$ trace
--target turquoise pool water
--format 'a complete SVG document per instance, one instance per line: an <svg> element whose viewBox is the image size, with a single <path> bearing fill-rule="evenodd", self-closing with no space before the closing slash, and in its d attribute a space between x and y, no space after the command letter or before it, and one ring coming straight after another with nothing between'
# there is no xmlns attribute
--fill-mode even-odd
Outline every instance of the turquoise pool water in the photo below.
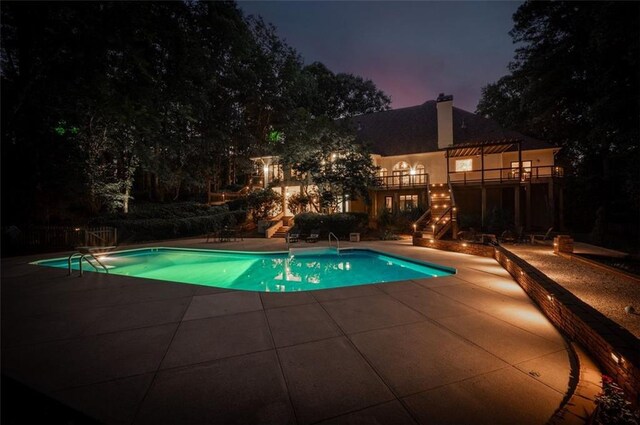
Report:
<svg viewBox="0 0 640 425"><path fill-rule="evenodd" d="M415 261L366 249L319 249L269 253L222 251L169 248L148 248L113 252L98 257L112 274L233 289L270 292L288 292L312 290L443 276L454 274L455 270L447 267ZM32 264L67 269L67 258L38 261ZM83 263L83 271L97 272L91 265ZM77 257L72 264L73 269L78 271L79 265Z"/></svg>

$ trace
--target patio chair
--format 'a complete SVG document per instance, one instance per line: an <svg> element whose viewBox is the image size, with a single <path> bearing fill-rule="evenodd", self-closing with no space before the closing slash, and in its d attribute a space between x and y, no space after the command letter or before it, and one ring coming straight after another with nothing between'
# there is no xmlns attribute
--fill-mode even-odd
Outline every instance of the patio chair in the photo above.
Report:
<svg viewBox="0 0 640 425"><path fill-rule="evenodd" d="M499 239L501 243L516 243L517 241L517 236L515 232L511 230L506 230L501 234Z"/></svg>
<svg viewBox="0 0 640 425"><path fill-rule="evenodd" d="M551 240L550 236L553 229L553 227L550 227L545 234L530 234L529 236L531 244L540 243L544 244L546 242Z"/></svg>
<svg viewBox="0 0 640 425"><path fill-rule="evenodd" d="M457 235L458 240L461 240L462 242L475 243L481 242L481 238L477 231L472 228L466 231L459 231Z"/></svg>
<svg viewBox="0 0 640 425"><path fill-rule="evenodd" d="M505 243L509 243L516 244L529 242L524 234L524 226L519 226L514 230L508 229L503 232L499 238L500 242Z"/></svg>
<svg viewBox="0 0 640 425"><path fill-rule="evenodd" d="M296 229L292 229L291 231L287 233L287 239L289 243L295 243L299 241L299 237L300 235L298 230Z"/></svg>
<svg viewBox="0 0 640 425"><path fill-rule="evenodd" d="M319 240L319 236L320 232L319 229L314 229L313 231L312 229L310 236L306 238L306 242L310 243L311 242L315 243L316 242Z"/></svg>

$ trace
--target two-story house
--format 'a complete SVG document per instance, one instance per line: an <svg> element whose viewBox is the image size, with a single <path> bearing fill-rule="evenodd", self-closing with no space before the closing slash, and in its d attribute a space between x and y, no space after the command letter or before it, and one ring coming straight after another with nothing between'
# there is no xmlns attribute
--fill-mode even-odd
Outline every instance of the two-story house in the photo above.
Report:
<svg viewBox="0 0 640 425"><path fill-rule="evenodd" d="M451 227L451 222L465 214L468 221L474 221L486 227L491 212L497 209L506 214L515 225L530 228L562 227L562 188L559 184L563 169L555 163L555 156L559 149L548 143L502 128L494 121L453 106L453 96L441 95L436 99L417 106L361 115L351 119L359 139L370 144L374 163L380 168L380 186L370 188L372 202L368 206L360 200L344 200L344 209L348 211L367 211L373 219L385 209L391 212L419 207L427 212L418 225L432 228L438 238ZM266 186L276 177L284 183L275 188L287 197L300 191L299 185L283 177L283 172L274 157L253 158L262 172L262 184Z"/></svg>

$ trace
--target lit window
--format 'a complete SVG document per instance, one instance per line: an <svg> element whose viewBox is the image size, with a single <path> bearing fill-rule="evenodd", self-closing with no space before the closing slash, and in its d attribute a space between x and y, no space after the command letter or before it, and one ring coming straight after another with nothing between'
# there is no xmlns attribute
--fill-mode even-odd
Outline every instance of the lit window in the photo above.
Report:
<svg viewBox="0 0 640 425"><path fill-rule="evenodd" d="M532 161L528 160L526 161L522 161L522 164L523 172L530 173L532 165ZM511 167L514 171L518 171L519 165L518 161L512 161L511 163Z"/></svg>
<svg viewBox="0 0 640 425"><path fill-rule="evenodd" d="M386 177L388 174L388 172L386 168L381 168L379 171L380 178L381 177Z"/></svg>
<svg viewBox="0 0 640 425"><path fill-rule="evenodd" d="M416 209L418 206L418 195L400 195L399 200L399 209L402 211L410 211Z"/></svg>
<svg viewBox="0 0 640 425"><path fill-rule="evenodd" d="M426 182L425 173L425 169L424 165L420 164L417 164L415 168L415 173L416 175L414 179L415 179L415 183L419 184L423 184Z"/></svg>
<svg viewBox="0 0 640 425"><path fill-rule="evenodd" d="M388 212L392 212L393 208L393 197L391 196L386 196L385 199L385 208Z"/></svg>
<svg viewBox="0 0 640 425"><path fill-rule="evenodd" d="M472 159L461 159L455 161L455 171L458 172L463 172L472 171Z"/></svg>

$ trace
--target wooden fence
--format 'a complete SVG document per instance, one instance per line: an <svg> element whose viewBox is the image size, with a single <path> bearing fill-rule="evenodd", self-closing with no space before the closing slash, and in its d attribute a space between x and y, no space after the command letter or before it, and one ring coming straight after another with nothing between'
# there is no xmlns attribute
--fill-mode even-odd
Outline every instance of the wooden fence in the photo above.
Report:
<svg viewBox="0 0 640 425"><path fill-rule="evenodd" d="M98 227L74 227L52 226L36 226L24 228L20 228L13 226L8 228L4 228L2 233L3 247L10 250L25 251L31 251L46 250L55 248L68 249L78 246L113 246L117 245L117 229L113 227L102 226Z"/></svg>

